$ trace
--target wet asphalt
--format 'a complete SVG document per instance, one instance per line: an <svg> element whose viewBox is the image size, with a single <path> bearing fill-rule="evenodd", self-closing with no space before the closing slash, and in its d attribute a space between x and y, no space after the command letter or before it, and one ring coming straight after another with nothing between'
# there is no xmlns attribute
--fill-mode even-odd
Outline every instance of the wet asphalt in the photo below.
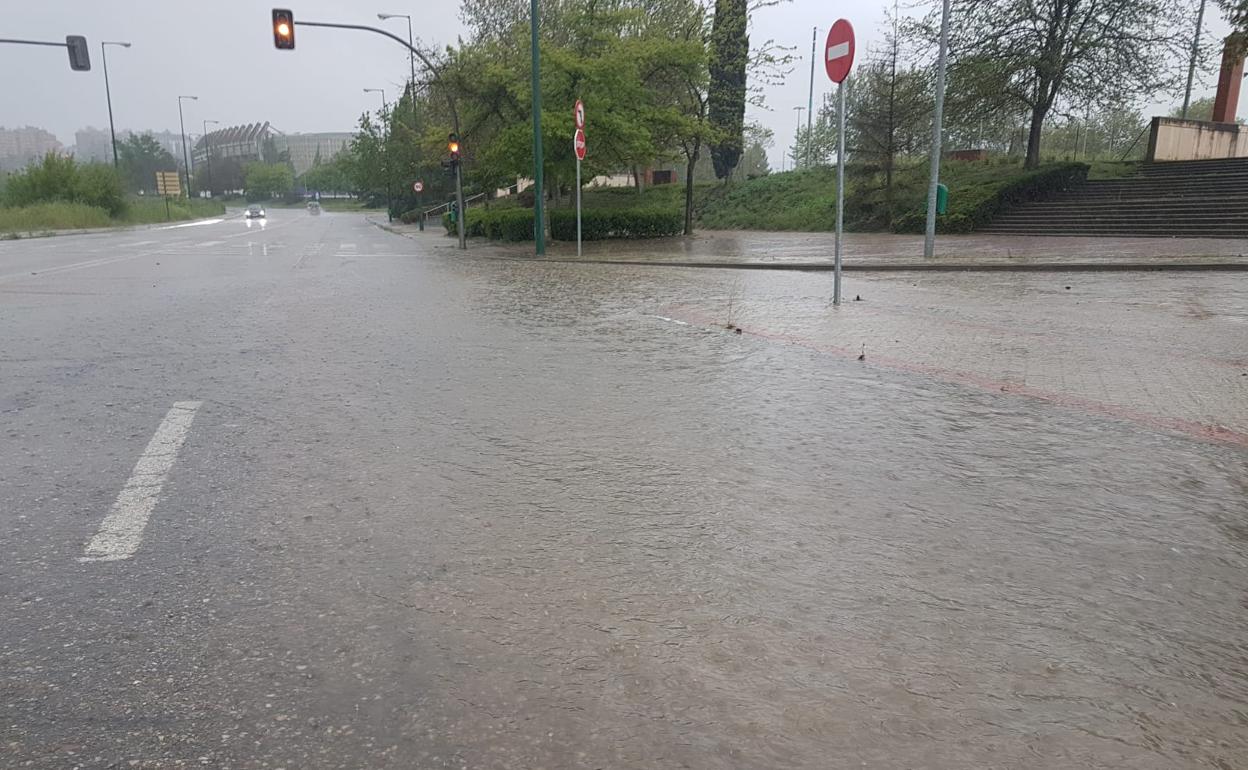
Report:
<svg viewBox="0 0 1248 770"><path fill-rule="evenodd" d="M383 232L356 215L275 210L263 228L234 219L191 227L0 243L0 766L19 768L1242 768L1248 755L1248 450L1135 421L931 376L723 328L737 297L823 297L831 281L804 275L540 263L463 256L432 235L416 241ZM132 557L111 563L79 561L174 402L202 401ZM710 315L672 312L699 301Z"/></svg>

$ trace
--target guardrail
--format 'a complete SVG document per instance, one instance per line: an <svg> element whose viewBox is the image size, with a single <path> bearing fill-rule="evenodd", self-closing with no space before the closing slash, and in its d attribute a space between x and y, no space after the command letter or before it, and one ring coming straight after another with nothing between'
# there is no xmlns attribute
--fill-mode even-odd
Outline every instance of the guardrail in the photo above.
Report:
<svg viewBox="0 0 1248 770"><path fill-rule="evenodd" d="M452 202L447 202L436 207L423 211L423 216L427 218L432 215L439 215L449 210ZM480 193L465 199L465 208L473 202L486 197L486 193Z"/></svg>

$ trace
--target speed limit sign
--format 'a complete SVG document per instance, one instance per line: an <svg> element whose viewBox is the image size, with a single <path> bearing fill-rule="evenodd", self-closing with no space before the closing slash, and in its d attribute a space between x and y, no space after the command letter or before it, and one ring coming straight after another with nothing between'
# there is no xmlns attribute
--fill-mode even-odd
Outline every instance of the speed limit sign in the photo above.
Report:
<svg viewBox="0 0 1248 770"><path fill-rule="evenodd" d="M413 185L413 190L417 193L423 192L424 186L423 181L417 180Z"/></svg>

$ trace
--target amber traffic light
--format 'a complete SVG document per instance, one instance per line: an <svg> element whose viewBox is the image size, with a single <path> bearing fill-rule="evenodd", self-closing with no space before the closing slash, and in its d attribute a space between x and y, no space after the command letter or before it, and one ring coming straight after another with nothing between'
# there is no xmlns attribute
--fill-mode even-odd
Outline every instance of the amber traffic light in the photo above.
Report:
<svg viewBox="0 0 1248 770"><path fill-rule="evenodd" d="M448 148L452 161L458 161L460 158L460 148L459 137L455 132L448 135Z"/></svg>
<svg viewBox="0 0 1248 770"><path fill-rule="evenodd" d="M272 9L272 22L275 48L283 50L293 50L295 46L295 40L293 12L288 9Z"/></svg>

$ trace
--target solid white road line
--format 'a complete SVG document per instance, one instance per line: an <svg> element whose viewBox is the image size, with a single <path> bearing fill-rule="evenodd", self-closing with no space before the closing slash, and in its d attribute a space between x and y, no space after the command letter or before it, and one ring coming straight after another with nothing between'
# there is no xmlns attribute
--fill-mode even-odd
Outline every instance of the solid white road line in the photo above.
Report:
<svg viewBox="0 0 1248 770"><path fill-rule="evenodd" d="M219 218L214 218L212 219L202 220L156 228L158 230L169 230L203 226L217 224L226 220Z"/></svg>
<svg viewBox="0 0 1248 770"><path fill-rule="evenodd" d="M130 558L140 546L146 525L157 502L164 483L186 438L195 415L202 402L196 401L175 402L159 426L96 534L86 546L85 555L78 561L87 562L115 561Z"/></svg>

